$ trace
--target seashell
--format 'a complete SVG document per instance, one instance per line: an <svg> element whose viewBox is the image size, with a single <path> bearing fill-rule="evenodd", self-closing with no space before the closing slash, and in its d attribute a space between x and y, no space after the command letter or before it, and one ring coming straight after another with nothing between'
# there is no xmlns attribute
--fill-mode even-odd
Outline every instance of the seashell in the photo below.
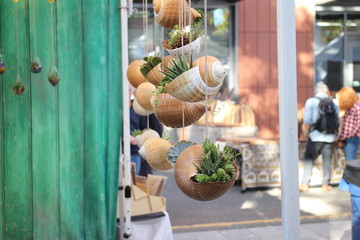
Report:
<svg viewBox="0 0 360 240"><path fill-rule="evenodd" d="M184 102L179 100L173 97L167 93L162 93L157 96L158 100L156 105L155 102L155 96L153 96L151 100L154 112L159 121L165 125L165 126L175 128L179 128L190 125L195 122L203 116L206 110L206 104L199 102L194 103ZM182 112L184 108L184 113ZM207 108L210 110L210 107Z"/></svg>
<svg viewBox="0 0 360 240"><path fill-rule="evenodd" d="M183 21L185 26L190 24L193 20L201 16L199 12L194 9L190 8L188 3L184 0L153 0L154 13L156 21L165 28L171 29L180 22L179 19L181 15L181 21ZM189 19L189 11L191 11L191 19Z"/></svg>
<svg viewBox="0 0 360 240"><path fill-rule="evenodd" d="M206 69L207 71L207 85L211 87L213 87L218 86L218 85L223 83L225 76L226 73L224 68L220 61L215 57L211 56L203 56L193 61L193 66L198 66L202 79L206 84ZM206 61L207 63L207 68L206 65Z"/></svg>
<svg viewBox="0 0 360 240"><path fill-rule="evenodd" d="M136 97L133 102L133 109L138 115L143 116L147 116L153 113L153 111L148 111L139 105L139 102L138 104Z"/></svg>
<svg viewBox="0 0 360 240"><path fill-rule="evenodd" d="M206 85L202 79L199 71L199 67L194 67L189 70L183 73L169 83L165 85L164 90L176 98L183 101L190 102L196 102L205 100L205 96L212 97L220 90L222 84L214 87L210 87Z"/></svg>
<svg viewBox="0 0 360 240"><path fill-rule="evenodd" d="M157 65L147 73L146 78L148 81L149 82L156 86L159 86L160 84L160 82L164 76L164 74L160 72L161 70L161 64L159 64Z"/></svg>
<svg viewBox="0 0 360 240"><path fill-rule="evenodd" d="M199 53L201 49L202 38L200 37L199 37L190 43L178 48L172 49L166 49L171 56L175 58L181 56L187 55L190 53L194 54L199 54Z"/></svg>
<svg viewBox="0 0 360 240"><path fill-rule="evenodd" d="M152 83L146 82L145 83L141 83L138 87L136 91L136 97L138 104L146 110L148 111L152 111L153 110L150 100L152 96L152 92L157 89L156 88Z"/></svg>
<svg viewBox="0 0 360 240"><path fill-rule="evenodd" d="M155 169L160 170L167 170L171 168L172 168L172 164L166 159L166 154L171 146L172 146L169 142L164 139L160 138L156 138L152 137L152 138L147 139L140 149L139 153L149 164L149 165Z"/></svg>
<svg viewBox="0 0 360 240"><path fill-rule="evenodd" d="M127 72L127 77L130 84L135 88L136 88L142 83L147 82L147 80L140 71L140 66L144 64L146 62L142 60L135 60L135 61L131 63L128 67Z"/></svg>
<svg viewBox="0 0 360 240"><path fill-rule="evenodd" d="M140 135L137 135L135 138L137 144L139 148L143 146L142 145L146 142L146 140L152 137L160 138L159 134L155 131L151 129L149 129L145 131Z"/></svg>
<svg viewBox="0 0 360 240"><path fill-rule="evenodd" d="M196 175L198 171L194 165L201 165L201 156L205 153L201 145L197 144L189 147L184 150L179 156L175 164L174 171L174 175L176 182L178 186L184 194L193 199L201 201L207 201L215 199L221 196L227 192L233 185L236 179L237 175L238 167L234 164L236 172L231 180L224 183L219 182L201 183L197 183L192 180L192 177Z"/></svg>

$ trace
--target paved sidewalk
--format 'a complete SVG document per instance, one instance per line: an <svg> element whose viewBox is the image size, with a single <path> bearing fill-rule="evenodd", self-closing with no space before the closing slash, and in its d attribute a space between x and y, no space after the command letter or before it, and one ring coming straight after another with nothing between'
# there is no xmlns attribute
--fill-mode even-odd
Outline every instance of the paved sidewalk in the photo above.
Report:
<svg viewBox="0 0 360 240"><path fill-rule="evenodd" d="M189 232L177 233L173 233L174 240L282 240L282 229L281 225L279 226L271 226L248 228L242 228L226 230L210 231ZM305 240L351 240L351 220L346 220L342 221L333 221L318 223L307 223L301 225L301 235L300 239Z"/></svg>

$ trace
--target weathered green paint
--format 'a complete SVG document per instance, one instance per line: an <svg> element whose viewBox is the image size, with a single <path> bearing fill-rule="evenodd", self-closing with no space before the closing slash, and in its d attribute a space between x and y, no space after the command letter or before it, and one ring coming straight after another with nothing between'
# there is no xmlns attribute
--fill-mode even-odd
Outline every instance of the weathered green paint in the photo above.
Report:
<svg viewBox="0 0 360 240"><path fill-rule="evenodd" d="M0 76L0 209L0 240L17 239L115 239L117 186L118 180L118 163L121 128L121 58L120 13L118 0L99 1L95 0L69 0L55 1L53 7L46 1L22 0L18 2L0 0L0 50L4 55L7 72ZM52 15L55 20L55 62L58 67L61 79L55 88L47 81L47 74L52 64ZM17 96L12 93L11 86L15 84L18 71L17 55L19 55L20 75L26 89L23 95ZM30 73L29 68L30 61L37 55L44 69L38 74ZM16 42L17 31L19 41L18 48Z"/></svg>

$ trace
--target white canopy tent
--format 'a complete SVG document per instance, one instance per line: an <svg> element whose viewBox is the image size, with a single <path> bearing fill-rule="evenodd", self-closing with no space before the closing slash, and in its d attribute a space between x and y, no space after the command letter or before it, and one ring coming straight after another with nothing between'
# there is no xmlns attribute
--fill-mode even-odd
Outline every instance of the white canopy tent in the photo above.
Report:
<svg viewBox="0 0 360 240"><path fill-rule="evenodd" d="M298 179L298 171L297 110L296 60L295 27L295 0L277 0L278 44L278 63L279 85L280 139L280 146L282 186L282 213L283 239L288 240L295 240L300 239L300 217L299 202ZM124 142L129 142L130 133L129 126L129 96L128 89L129 85L127 80L126 71L128 64L128 15L132 13L132 0L120 0L121 8L122 43L123 91L123 137ZM130 166L130 145L125 143L122 158L124 162L125 180L120 183L121 189L119 196L126 196L123 202L125 206L124 216L120 218L122 225L121 231L121 236L126 239L131 235L130 222L131 220L129 191L131 185Z"/></svg>

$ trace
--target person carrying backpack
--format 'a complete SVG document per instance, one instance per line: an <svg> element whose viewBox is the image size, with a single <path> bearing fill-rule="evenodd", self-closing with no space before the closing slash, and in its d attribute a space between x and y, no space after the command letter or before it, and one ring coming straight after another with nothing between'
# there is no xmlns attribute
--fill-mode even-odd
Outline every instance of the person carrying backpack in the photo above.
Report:
<svg viewBox="0 0 360 240"><path fill-rule="evenodd" d="M331 164L333 154L333 150L339 126L338 114L339 112L338 108L331 97L329 95L329 90L326 84L322 82L318 82L315 86L314 91L314 96L308 99L305 104L304 115L303 121L309 130L307 143L303 161L304 165L304 171L301 183L299 189L301 192L305 192L309 190L309 185L311 178L311 174L313 167L315 161L319 155L322 155L322 168L323 172L322 189L324 191L329 191L333 188L330 186Z"/></svg>

